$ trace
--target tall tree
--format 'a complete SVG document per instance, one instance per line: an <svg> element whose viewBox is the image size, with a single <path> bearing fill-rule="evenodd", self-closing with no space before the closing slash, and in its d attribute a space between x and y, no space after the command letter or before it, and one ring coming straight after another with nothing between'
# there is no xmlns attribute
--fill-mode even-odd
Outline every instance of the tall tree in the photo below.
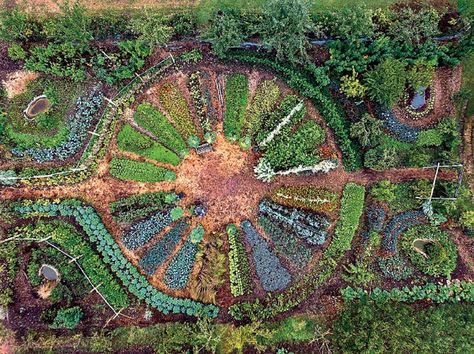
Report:
<svg viewBox="0 0 474 354"><path fill-rule="evenodd" d="M272 0L266 7L266 11L261 26L260 32L262 40L266 45L275 50L277 59L281 61L287 61L293 63L301 63L307 60L307 48L309 44L306 33L312 30L313 23L310 17L308 6L306 1L302 0Z"/></svg>

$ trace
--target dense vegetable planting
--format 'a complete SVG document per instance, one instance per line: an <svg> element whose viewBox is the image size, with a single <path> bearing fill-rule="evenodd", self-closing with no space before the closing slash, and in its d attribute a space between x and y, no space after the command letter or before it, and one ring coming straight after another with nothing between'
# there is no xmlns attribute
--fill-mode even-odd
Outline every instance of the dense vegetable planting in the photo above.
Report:
<svg viewBox="0 0 474 354"><path fill-rule="evenodd" d="M241 296L251 292L251 280L250 269L246 251L241 239L241 234L235 225L231 224L226 227L229 244L229 251L228 255L229 261L229 270L230 288L232 296Z"/></svg>
<svg viewBox="0 0 474 354"><path fill-rule="evenodd" d="M245 113L248 97L248 78L242 74L233 74L227 78L225 90L225 104L224 127L224 135L233 142L241 138L241 130L245 121Z"/></svg>
<svg viewBox="0 0 474 354"><path fill-rule="evenodd" d="M141 182L149 182L147 183L166 181L174 180L176 178L176 174L172 171L165 168L156 166L150 163L132 160L125 158L113 158L110 162L109 167L109 171L111 175L119 179Z"/></svg>
<svg viewBox="0 0 474 354"><path fill-rule="evenodd" d="M144 157L160 162L177 166L180 162L180 158L173 152L162 145L132 128L129 124L125 124L117 136L119 149L132 152Z"/></svg>
<svg viewBox="0 0 474 354"><path fill-rule="evenodd" d="M338 204L338 194L329 190L310 186L298 187L300 186L290 186L288 187L280 187L273 192L271 197L274 202L283 205L300 208L309 209L316 212L330 212L335 210Z"/></svg>
<svg viewBox="0 0 474 354"><path fill-rule="evenodd" d="M194 315L203 314L214 318L218 312L218 308L212 305L207 305L188 299L184 299L174 298L159 291L150 285L144 276L141 275L138 271L125 257L112 236L105 227L101 219L92 207L82 205L82 203L74 200L68 200L57 203L52 203L48 201L35 203L28 202L22 203L14 209L26 217L33 216L47 215L51 217L56 216L73 217L82 228L92 242L96 245L104 260L106 262L111 264L111 269L121 280L131 293L151 306L166 314L171 313L185 313L189 315Z"/></svg>

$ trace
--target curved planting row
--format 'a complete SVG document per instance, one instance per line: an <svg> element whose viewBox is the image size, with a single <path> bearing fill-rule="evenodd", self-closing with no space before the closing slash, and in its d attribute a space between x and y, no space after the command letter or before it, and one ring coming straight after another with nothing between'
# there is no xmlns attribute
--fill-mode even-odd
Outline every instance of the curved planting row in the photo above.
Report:
<svg viewBox="0 0 474 354"><path fill-rule="evenodd" d="M90 242L94 243L101 254L105 263L109 263L113 272L121 279L124 285L128 287L129 291L140 299L145 301L149 305L166 314L171 313L181 313L194 316L203 315L214 317L218 315L218 308L213 305L206 305L190 299L174 298L159 291L151 285L144 276L140 274L136 267L131 264L123 254L113 237L107 230L100 217L92 207L83 205L80 201L74 200L66 200L58 203L47 201L32 203L34 202L27 201L20 203L14 209L25 217L45 216L52 217L73 217L89 238Z"/></svg>
<svg viewBox="0 0 474 354"><path fill-rule="evenodd" d="M388 252L393 253L397 253L397 245L399 237L405 231L414 226L423 224L427 222L426 216L422 211L418 210L412 210L400 213L394 216L387 225L384 230L384 235L382 243L383 249Z"/></svg>

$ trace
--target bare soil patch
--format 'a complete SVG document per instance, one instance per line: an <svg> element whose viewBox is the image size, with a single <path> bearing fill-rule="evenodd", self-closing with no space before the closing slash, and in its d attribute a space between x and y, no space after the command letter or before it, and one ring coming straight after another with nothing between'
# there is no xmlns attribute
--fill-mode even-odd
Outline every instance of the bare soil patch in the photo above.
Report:
<svg viewBox="0 0 474 354"><path fill-rule="evenodd" d="M23 93L26 89L27 84L31 81L35 79L39 76L39 73L25 70L16 71L11 73L7 75L5 79L2 83L4 85L8 98L10 99L14 97L19 94Z"/></svg>

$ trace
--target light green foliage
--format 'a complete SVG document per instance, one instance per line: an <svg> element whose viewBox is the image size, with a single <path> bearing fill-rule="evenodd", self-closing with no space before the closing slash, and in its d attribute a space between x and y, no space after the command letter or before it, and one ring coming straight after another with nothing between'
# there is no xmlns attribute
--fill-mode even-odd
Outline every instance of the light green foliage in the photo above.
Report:
<svg viewBox="0 0 474 354"><path fill-rule="evenodd" d="M241 296L250 293L251 291L252 280L251 279L249 263L246 251L241 239L241 235L235 225L229 224L226 229L229 245L229 251L228 255L229 261L229 271L230 289L233 296Z"/></svg>
<svg viewBox="0 0 474 354"><path fill-rule="evenodd" d="M340 91L350 98L361 98L364 96L367 89L364 85L362 85L357 77L358 75L353 68L351 76L345 75L341 77Z"/></svg>
<svg viewBox="0 0 474 354"><path fill-rule="evenodd" d="M260 31L263 42L276 52L276 58L280 61L287 61L292 63L299 62L304 62L308 57L307 53L308 41L306 33L312 30L313 24L310 17L307 3L303 0L272 0L265 7L264 15Z"/></svg>
<svg viewBox="0 0 474 354"><path fill-rule="evenodd" d="M155 141L132 128L129 124L125 124L119 133L117 139L118 146L120 150L133 152L141 156L154 160L176 166L180 163L180 159L176 154L165 147L161 144Z"/></svg>
<svg viewBox="0 0 474 354"><path fill-rule="evenodd" d="M406 78L405 64L402 61L394 59L387 59L375 66L374 69L366 73L365 80L369 96L380 104L390 108L400 99L403 94L405 88Z"/></svg>
<svg viewBox="0 0 474 354"><path fill-rule="evenodd" d="M170 181L176 179L176 175L174 172L164 168L156 166L150 163L132 160L125 158L113 158L110 162L109 167L109 171L111 175L119 179L132 181L152 183L164 181Z"/></svg>
<svg viewBox="0 0 474 354"><path fill-rule="evenodd" d="M398 166L400 162L400 157L397 152L396 148L390 147L385 148L380 146L367 151L364 157L364 166L367 168L378 171L381 171Z"/></svg>
<svg viewBox="0 0 474 354"><path fill-rule="evenodd" d="M414 90L418 90L418 88L423 87L428 87L431 83L435 73L435 67L431 63L423 62L417 62L408 70L407 77L407 82Z"/></svg>
<svg viewBox="0 0 474 354"><path fill-rule="evenodd" d="M15 43L13 43L9 46L8 51L8 56L13 60L24 60L26 57L26 53L24 49L19 45Z"/></svg>
<svg viewBox="0 0 474 354"><path fill-rule="evenodd" d="M15 7L14 9L0 11L0 38L8 42L12 42L17 40L21 41L25 41L29 40L32 35L37 31L37 26L31 19L32 16L22 11Z"/></svg>
<svg viewBox="0 0 474 354"><path fill-rule="evenodd" d="M248 79L245 75L239 74L233 74L227 78L225 90L225 105L226 103L224 118L224 135L231 141L235 141L241 138L241 132L245 119L245 113L248 97Z"/></svg>
<svg viewBox="0 0 474 354"><path fill-rule="evenodd" d="M376 200L385 202L389 204L390 204L394 201L396 197L395 192L396 194L396 185L391 183L389 180L383 180L378 182L371 188L370 193L372 197Z"/></svg>

